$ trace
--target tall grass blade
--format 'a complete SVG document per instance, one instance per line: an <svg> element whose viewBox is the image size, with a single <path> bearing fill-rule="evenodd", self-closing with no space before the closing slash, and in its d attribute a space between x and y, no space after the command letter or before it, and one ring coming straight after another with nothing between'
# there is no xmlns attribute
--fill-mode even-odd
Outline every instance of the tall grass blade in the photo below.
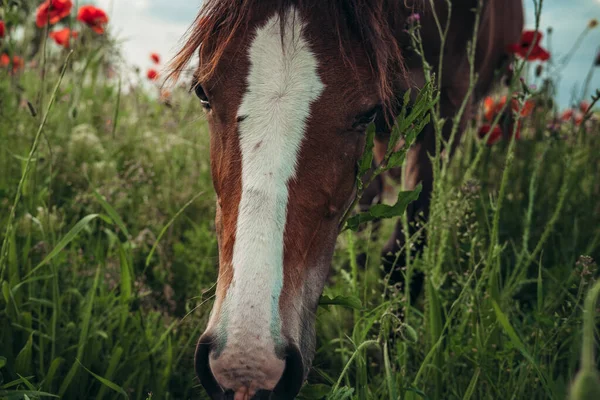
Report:
<svg viewBox="0 0 600 400"><path fill-rule="evenodd" d="M124 222L120 216L114 208L106 201L104 197L99 194L95 189L93 192L93 194L96 199L102 206L105 210L108 215L125 235L128 240L130 235L128 230Z"/></svg>
<svg viewBox="0 0 600 400"><path fill-rule="evenodd" d="M110 361L108 367L104 376L107 381L111 381L118 366L121 360L123 352L123 348L117 345L114 349L111 355ZM106 388L111 386L105 385L101 387L96 398L98 400L102 400L106 392Z"/></svg>
<svg viewBox="0 0 600 400"><path fill-rule="evenodd" d="M202 191L197 194L191 199L180 209L178 211L169 221L163 228L154 243L146 259L145 268L149 267L150 262L158 244L168 229L171 225L184 210L189 206L198 198L206 192Z"/></svg>
<svg viewBox="0 0 600 400"><path fill-rule="evenodd" d="M65 379L59 389L59 396L63 396L66 392L76 374L77 374L79 365L80 365L79 360L83 357L85 349L94 303L97 287L98 287L101 270L101 266L97 266L95 275L92 287L90 289L89 296L87 300L83 311L80 335L77 350L76 362L74 362Z"/></svg>
<svg viewBox="0 0 600 400"><path fill-rule="evenodd" d="M5 267L5 259L7 255L8 248L7 250L8 241L10 237L17 206L20 200L23 188L29 174L30 166L38 147L39 141L51 110L54 103L60 86L66 71L69 60L74 51L70 51L64 61L59 78L54 88L49 102L41 122L39 126L29 153L16 193L6 225L6 229L4 238L0 252L0 280L3 276Z"/></svg>
<svg viewBox="0 0 600 400"><path fill-rule="evenodd" d="M95 219L102 216L99 214L90 214L81 219L60 241L48 255L26 276L28 277L33 274L55 257L72 241L76 238L79 233L85 228Z"/></svg>
<svg viewBox="0 0 600 400"><path fill-rule="evenodd" d="M129 398L128 395L123 388L122 388L109 380L94 373L87 368L77 360L77 361L81 366L84 369L104 385L122 395L126 398Z"/></svg>

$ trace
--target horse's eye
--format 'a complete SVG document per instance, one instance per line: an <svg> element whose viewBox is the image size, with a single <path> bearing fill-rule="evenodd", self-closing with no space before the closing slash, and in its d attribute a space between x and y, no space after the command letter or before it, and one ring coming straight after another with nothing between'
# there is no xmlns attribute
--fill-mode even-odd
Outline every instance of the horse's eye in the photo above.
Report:
<svg viewBox="0 0 600 400"><path fill-rule="evenodd" d="M199 83L195 83L193 86L193 90L194 90L196 95L200 100L202 106L206 109L210 109L211 107L209 100L203 88Z"/></svg>
<svg viewBox="0 0 600 400"><path fill-rule="evenodd" d="M380 107L375 107L367 112L359 114L355 119L353 126L354 129L364 129L376 119Z"/></svg>

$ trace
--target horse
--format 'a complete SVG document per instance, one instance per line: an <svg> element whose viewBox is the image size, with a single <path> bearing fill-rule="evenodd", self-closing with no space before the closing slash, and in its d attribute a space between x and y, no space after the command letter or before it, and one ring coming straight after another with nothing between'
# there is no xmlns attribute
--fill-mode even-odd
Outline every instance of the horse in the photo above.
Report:
<svg viewBox="0 0 600 400"><path fill-rule="evenodd" d="M364 151L367 127L376 124L374 159L380 162L387 146L395 115L401 111L401 99L410 88L413 94L426 83L423 64L412 47L406 23L419 12L425 60L436 66L442 50L445 64L439 100L441 116L449 119L442 131L447 135L452 127L451 121L469 90L469 65L466 48L476 25L475 11L480 0L293 0L206 0L171 65L171 78L177 79L193 59L198 60L191 86L205 111L210 133L210 165L216 197L215 223L219 254L219 268L213 307L205 330L198 341L195 353L195 372L211 399L292 399L298 394L311 368L316 346L315 324L317 307L328 275L341 220L356 194L357 164ZM496 72L510 59L505 50L508 44L518 42L523 26L523 0L482 0L474 66L479 78L458 130L462 131L475 106L498 81ZM422 184L421 196L408 210L409 220L428 210L433 177L429 155L435 151L434 127L427 125L408 154L402 184L409 189ZM402 230L400 222L382 253L397 252ZM381 182L376 180L363 199L364 206L380 197ZM437 25L450 23L443 50Z"/></svg>

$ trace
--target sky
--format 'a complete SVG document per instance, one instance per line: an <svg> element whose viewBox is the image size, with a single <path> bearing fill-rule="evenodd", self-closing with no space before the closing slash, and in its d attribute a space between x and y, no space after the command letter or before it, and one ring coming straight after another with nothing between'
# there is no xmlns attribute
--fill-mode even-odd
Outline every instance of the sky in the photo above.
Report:
<svg viewBox="0 0 600 400"><path fill-rule="evenodd" d="M94 2L109 12L111 32L123 41L123 52L127 62L144 70L150 67L149 52L158 52L166 62L175 54L185 32L193 21L201 6L201 0L97 0ZM554 60L558 61L568 53L590 19L595 18L600 19L600 0L543 0L544 11L540 22L541 31L545 33L548 26L553 28L550 46L545 36L543 45L551 50ZM569 63L562 71L558 89L559 103L563 108L570 104L574 87L580 94L582 85L589 71L600 43L600 25L586 36ZM534 28L533 0L523 0L526 10L526 28ZM596 68L596 72L592 81L592 91L600 87L600 68Z"/></svg>

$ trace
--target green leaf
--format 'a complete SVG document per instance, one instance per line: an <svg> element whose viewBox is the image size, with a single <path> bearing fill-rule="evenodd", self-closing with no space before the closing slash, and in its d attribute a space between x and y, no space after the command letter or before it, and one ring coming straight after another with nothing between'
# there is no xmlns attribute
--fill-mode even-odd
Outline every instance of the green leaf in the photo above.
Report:
<svg viewBox="0 0 600 400"><path fill-rule="evenodd" d="M406 117L406 113L409 108L410 104L410 99L411 91L410 89L405 92L403 100L403 106L399 114L396 118L394 126L391 133L385 158L387 159L391 156L395 149L401 137L405 128L401 128L402 122ZM410 147L410 143L405 143L404 149Z"/></svg>
<svg viewBox="0 0 600 400"><path fill-rule="evenodd" d="M413 105L410 113L405 116L403 112L397 120L396 127L401 133L407 131L409 127L425 117L437 102L438 98L434 97L434 93L432 83L428 83L420 90ZM408 104L405 98L405 108Z"/></svg>
<svg viewBox="0 0 600 400"><path fill-rule="evenodd" d="M481 370L478 368L475 372L464 395L462 400L470 400L476 388L476 387Z"/></svg>
<svg viewBox="0 0 600 400"><path fill-rule="evenodd" d="M394 399L398 398L396 381L394 376L395 376L390 358L390 355L388 347L388 342L386 341L383 346L384 346L383 352L384 358L385 379L387 384L389 398Z"/></svg>
<svg viewBox="0 0 600 400"><path fill-rule="evenodd" d="M52 279L54 275L52 274L48 274L50 275L44 275L30 278L20 282L20 283L12 287L11 291L13 296L14 296L21 287L26 284L41 280L47 280Z"/></svg>
<svg viewBox="0 0 600 400"><path fill-rule="evenodd" d="M84 369L98 380L104 385L128 398L128 396L124 389L109 380L102 377L94 373L88 369L78 360L77 361Z"/></svg>
<svg viewBox="0 0 600 400"><path fill-rule="evenodd" d="M90 222L99 217L101 217L100 214L90 214L81 219L60 241L55 247L27 276L30 276L56 256L72 241L76 238L80 231L84 229Z"/></svg>
<svg viewBox="0 0 600 400"><path fill-rule="evenodd" d="M492 304L495 311L498 322L501 324L504 330L509 337L514 346L531 362L535 364L534 360L526 350L523 343L514 329L506 316L502 311L496 301L492 300Z"/></svg>
<svg viewBox="0 0 600 400"><path fill-rule="evenodd" d="M399 192L397 201L395 205L391 206L383 204L378 204L373 206L366 212L355 215L349 218L344 229L344 230L348 229L353 231L357 231L359 226L364 223L372 221L376 219L384 219L397 217L403 214L410 203L418 199L422 189L422 185L420 184L412 191L403 191Z"/></svg>
<svg viewBox="0 0 600 400"><path fill-rule="evenodd" d="M206 192L203 191L198 193L191 199L180 209L177 212L162 229L154 243L146 259L144 272L149 265L153 255L161 239L171 225L184 210L189 206L198 198Z"/></svg>
<svg viewBox="0 0 600 400"><path fill-rule="evenodd" d="M150 354L153 354L157 352L162 345L163 343L171 333L171 331L175 328L178 323L177 321L174 321L162 334L153 347L150 351Z"/></svg>
<svg viewBox="0 0 600 400"><path fill-rule="evenodd" d="M528 362L529 361L538 374L542 384L549 394L551 392L548 383L548 379L543 371L539 367L534 359L528 351L509 321L506 315L502 311L496 301L492 300L492 304L495 311L497 320L502 326L504 330L509 337L514 347L518 349Z"/></svg>
<svg viewBox="0 0 600 400"><path fill-rule="evenodd" d="M19 374L17 374L21 380L24 385L30 390L32 391L36 391L36 387L25 377Z"/></svg>
<svg viewBox="0 0 600 400"><path fill-rule="evenodd" d="M79 359L83 357L87 341L90 323L92 315L94 302L96 293L100 279L101 265L99 264L97 268L92 286L88 292L89 296L85 301L82 311L82 322L79 327L80 329L80 333L79 342L77 348L77 357L76 362L74 362L59 388L59 396L63 396L76 375L80 364Z"/></svg>
<svg viewBox="0 0 600 400"><path fill-rule="evenodd" d="M17 356L15 362L15 368L16 372L22 375L31 375L33 370L32 359L33 333L29 337L25 345L21 350Z"/></svg>
<svg viewBox="0 0 600 400"><path fill-rule="evenodd" d="M327 398L327 400L344 400L351 399L353 394L354 394L354 388L346 387L342 387L338 389L337 389L330 394Z"/></svg>
<svg viewBox="0 0 600 400"><path fill-rule="evenodd" d="M119 243L120 275L120 299L122 306L120 331L123 332L129 312L129 303L131 298L132 288L132 277L131 270L123 245Z"/></svg>
<svg viewBox="0 0 600 400"><path fill-rule="evenodd" d="M0 357L0 369L7 365L7 359L5 357L1 356Z"/></svg>
<svg viewBox="0 0 600 400"><path fill-rule="evenodd" d="M365 147L363 155L359 162L359 168L358 177L361 177L371 169L373 159L374 155L373 153L375 132L375 124L370 124L367 130L367 133Z"/></svg>
<svg viewBox="0 0 600 400"><path fill-rule="evenodd" d="M405 106L408 105L409 101L410 101L411 89L409 88L405 93L403 97L403 103Z"/></svg>
<svg viewBox="0 0 600 400"><path fill-rule="evenodd" d="M42 388L45 390L51 391L52 387L53 380L57 373L64 360L62 357L57 357L51 363L45 378L43 384Z"/></svg>
<svg viewBox="0 0 600 400"><path fill-rule="evenodd" d="M124 234L128 240L130 236L125 224L114 208L108 203L104 197L99 194L95 189L93 193L97 200L102 206L110 217Z"/></svg>
<svg viewBox="0 0 600 400"><path fill-rule="evenodd" d="M362 309L362 303L360 299L354 296L337 296L333 299L330 297L325 295L320 298L319 305L323 306L328 305L338 305L349 308L358 310Z"/></svg>
<svg viewBox="0 0 600 400"><path fill-rule="evenodd" d="M310 400L320 400L326 397L331 391L331 387L327 385L323 384L314 384L310 385L305 385L302 389L298 396L299 399Z"/></svg>
<svg viewBox="0 0 600 400"><path fill-rule="evenodd" d="M407 154L408 149L407 148L403 148L391 154L391 155L387 163L385 170L387 170L395 168L402 167L403 164Z"/></svg>
<svg viewBox="0 0 600 400"><path fill-rule="evenodd" d="M111 355L109 364L106 371L105 375L106 379L111 380L114 374L121 359L123 352L123 348L117 345L114 349ZM107 386L102 386L95 400L102 400L106 391Z"/></svg>

